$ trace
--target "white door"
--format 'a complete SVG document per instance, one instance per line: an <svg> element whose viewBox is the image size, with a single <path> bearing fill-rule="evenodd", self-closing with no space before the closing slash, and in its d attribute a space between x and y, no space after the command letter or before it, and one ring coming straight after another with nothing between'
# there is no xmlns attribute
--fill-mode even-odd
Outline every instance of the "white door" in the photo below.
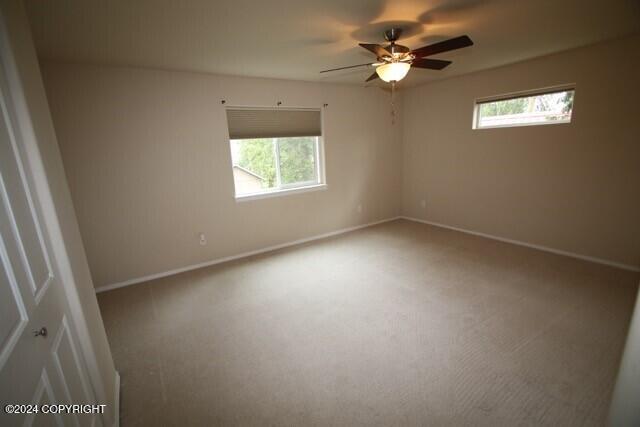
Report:
<svg viewBox="0 0 640 427"><path fill-rule="evenodd" d="M63 287L52 268L50 260L51 245L42 227L40 211L29 191L32 187L29 173L25 166L22 142L16 122L5 71L0 60L0 404L0 426L84 426L101 425L100 415L59 414L55 415L39 413L21 414L7 414L3 406L9 404L95 404L96 400L88 378L86 366L78 345Z"/></svg>

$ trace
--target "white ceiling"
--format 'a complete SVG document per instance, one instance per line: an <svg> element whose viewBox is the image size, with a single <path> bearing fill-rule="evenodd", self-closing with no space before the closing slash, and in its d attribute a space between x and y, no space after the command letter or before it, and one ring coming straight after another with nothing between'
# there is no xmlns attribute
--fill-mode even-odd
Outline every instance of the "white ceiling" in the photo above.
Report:
<svg viewBox="0 0 640 427"><path fill-rule="evenodd" d="M382 31L393 26L405 27L405 35L399 42L413 48L466 33L475 41L475 46L433 57L454 60L453 64L443 71L413 69L404 83L413 85L435 79L472 72L618 37L640 31L640 1L634 0L256 0L26 0L37 49L41 58L67 61L125 65L274 78L361 84L374 70L368 67L320 75L319 70L373 61L373 55L357 46L358 42L383 43Z"/></svg>

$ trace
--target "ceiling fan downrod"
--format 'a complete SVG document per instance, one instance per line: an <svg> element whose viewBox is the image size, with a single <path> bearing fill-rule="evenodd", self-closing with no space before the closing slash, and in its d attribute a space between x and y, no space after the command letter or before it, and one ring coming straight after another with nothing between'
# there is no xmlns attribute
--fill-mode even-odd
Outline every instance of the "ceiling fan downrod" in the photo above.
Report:
<svg viewBox="0 0 640 427"><path fill-rule="evenodd" d="M402 29L398 28L393 28L386 30L384 33L384 38L392 44L399 39L402 33Z"/></svg>

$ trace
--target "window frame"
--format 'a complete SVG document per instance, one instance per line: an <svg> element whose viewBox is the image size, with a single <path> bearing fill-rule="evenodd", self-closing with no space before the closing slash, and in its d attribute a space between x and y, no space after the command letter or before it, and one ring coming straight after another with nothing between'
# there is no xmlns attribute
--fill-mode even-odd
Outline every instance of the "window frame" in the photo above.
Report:
<svg viewBox="0 0 640 427"><path fill-rule="evenodd" d="M568 120L548 121L527 123L507 124L488 126L480 126L480 109L481 105L493 102L505 101L514 99L545 95L562 92L573 91L574 95L573 102L575 107L576 84L575 83L530 90L515 92L487 97L477 98L474 100L472 130L478 130L507 128L552 125L571 124L573 117L573 108L572 106L571 116Z"/></svg>
<svg viewBox="0 0 640 427"><path fill-rule="evenodd" d="M224 109L235 109L242 108L253 109L296 110L312 110L320 112L320 125L321 135L313 136L316 140L315 147L315 165L314 165L316 180L281 185L271 190L237 195L235 180L233 177L233 170L234 164L231 149L231 144L233 140L227 134L227 140L229 151L233 184L234 196L236 202L240 202L287 195L327 189L326 176L324 146L324 109L316 107L285 107L279 108L275 107L255 106L228 106ZM274 143L274 154L278 179L280 181L279 143ZM276 137L264 138L275 140L289 138L284 136L282 137ZM236 139L240 141L243 139Z"/></svg>

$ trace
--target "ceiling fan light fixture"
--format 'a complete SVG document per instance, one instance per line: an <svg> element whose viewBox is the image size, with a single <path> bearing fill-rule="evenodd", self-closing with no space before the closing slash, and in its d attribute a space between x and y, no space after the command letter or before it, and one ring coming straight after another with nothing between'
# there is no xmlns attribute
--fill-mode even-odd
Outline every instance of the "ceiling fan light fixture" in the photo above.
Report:
<svg viewBox="0 0 640 427"><path fill-rule="evenodd" d="M376 72L381 79L386 82L399 81L403 79L407 74L410 68L410 64L406 62L392 62L377 67Z"/></svg>

